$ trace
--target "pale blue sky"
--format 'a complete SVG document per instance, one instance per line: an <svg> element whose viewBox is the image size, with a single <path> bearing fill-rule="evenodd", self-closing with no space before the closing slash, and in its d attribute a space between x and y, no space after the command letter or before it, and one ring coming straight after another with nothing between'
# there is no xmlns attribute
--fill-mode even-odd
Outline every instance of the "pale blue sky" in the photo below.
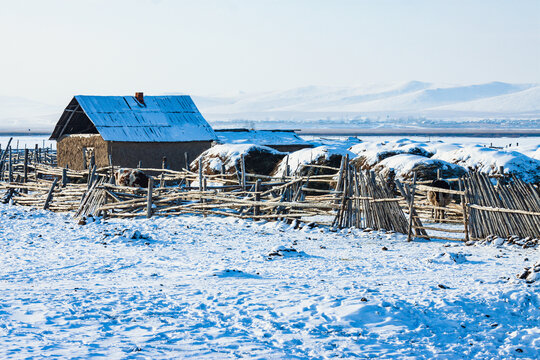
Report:
<svg viewBox="0 0 540 360"><path fill-rule="evenodd" d="M74 94L132 94L136 89L151 93L178 92L209 94L279 90L308 85L353 86L368 83L391 83L411 80L463 84L493 81L522 82L540 82L540 0L496 1L418 1L276 0L272 1L240 0L189 1L145 0L116 1L112 0L75 1L61 0L0 0L0 95L23 96L50 103L64 103Z"/></svg>

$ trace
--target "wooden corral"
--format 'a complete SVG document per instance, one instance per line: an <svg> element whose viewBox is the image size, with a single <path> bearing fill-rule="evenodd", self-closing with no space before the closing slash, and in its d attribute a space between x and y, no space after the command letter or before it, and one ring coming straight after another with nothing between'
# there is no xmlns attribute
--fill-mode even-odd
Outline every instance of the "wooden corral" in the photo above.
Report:
<svg viewBox="0 0 540 360"><path fill-rule="evenodd" d="M205 174L201 171L193 172L186 169L179 171L164 168L141 168L151 175L148 189L114 185L115 166L96 167L80 171L56 167L54 153L41 149L27 150L20 155L7 148L0 157L0 189L4 192L1 201L57 211L75 211L75 216L82 219L87 216L124 217L177 216L183 214L211 214L244 218L303 222L311 226L326 225L333 229L350 227L401 232L408 235L409 241L416 238L473 241L491 236L524 238L523 246L537 246L540 236L540 191L537 185L526 184L515 178L500 176L497 180L478 173L471 173L461 178L446 180L455 182L460 190L434 188L424 181L396 181L396 192L385 181L373 172L358 171L345 155L339 167L313 164L308 164L294 175L269 176L249 173L244 163L231 174ZM445 208L446 218L435 220L431 215L435 207L426 200L429 191L438 191L452 195L453 201ZM324 170L332 172L318 175L314 170ZM329 189L323 189L317 184L326 184Z"/></svg>

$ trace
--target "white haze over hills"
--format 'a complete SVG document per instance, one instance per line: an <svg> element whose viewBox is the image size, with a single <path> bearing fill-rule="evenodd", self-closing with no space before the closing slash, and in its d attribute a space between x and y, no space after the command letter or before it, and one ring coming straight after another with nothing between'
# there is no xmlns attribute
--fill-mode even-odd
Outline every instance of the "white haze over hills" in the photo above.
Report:
<svg viewBox="0 0 540 360"><path fill-rule="evenodd" d="M329 127L353 127L359 125L370 127L445 127L461 126L482 127L493 124L507 128L540 129L540 84L513 84L498 82L465 86L438 85L424 82L413 81L403 84L385 86L377 85L358 87L321 87L313 86L298 88L286 91L257 94L244 94L226 97L194 97L197 104L207 119L217 126L229 126L232 120L239 125L252 123L256 127L293 127L306 128Z"/></svg>
<svg viewBox="0 0 540 360"><path fill-rule="evenodd" d="M51 132L55 124L64 108L71 99L66 99L66 104L56 105L46 104L22 97L0 96L0 132L8 133L9 132L28 133Z"/></svg>
<svg viewBox="0 0 540 360"><path fill-rule="evenodd" d="M354 87L329 87L311 86L282 91L258 93L242 93L231 96L193 96L195 102L207 120L216 128L237 127L274 128L352 128L360 126L364 128L477 128L540 129L540 84L515 84L499 82L462 86L436 84L416 81L402 84L380 85L369 85ZM50 132L70 98L63 104L48 105L24 98L0 96L0 132Z"/></svg>

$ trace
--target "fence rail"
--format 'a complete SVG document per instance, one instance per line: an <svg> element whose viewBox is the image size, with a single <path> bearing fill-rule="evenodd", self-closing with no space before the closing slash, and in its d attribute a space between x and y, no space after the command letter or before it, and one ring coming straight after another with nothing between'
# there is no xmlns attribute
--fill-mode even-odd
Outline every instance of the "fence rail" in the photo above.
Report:
<svg viewBox="0 0 540 360"><path fill-rule="evenodd" d="M194 173L188 170L176 171L165 169L140 169L152 174L149 189L113 185L114 166L79 171L56 167L55 152L40 148L15 152L8 147L0 154L0 190L4 191L1 201L59 211L72 211L80 218L90 215L113 217L137 217L172 216L189 213L206 215L210 214L266 220L284 219L341 228L353 227L390 230L407 234L410 241L416 238L434 238L463 241L483 239L491 235L504 237L513 235L540 239L540 193L538 185L527 184L515 178L498 178L496 182L486 175L474 172L452 182L460 186L460 190L434 188L423 182L416 182L416 175L410 183L395 182L395 189L374 173L358 171L345 156L335 174L318 175L319 165L309 166L305 176L270 176L241 172L245 167L241 165L235 174L206 175L201 172ZM450 205L442 207L428 203L428 192L446 193L454 199ZM445 210L445 218L435 221L432 217L436 210Z"/></svg>

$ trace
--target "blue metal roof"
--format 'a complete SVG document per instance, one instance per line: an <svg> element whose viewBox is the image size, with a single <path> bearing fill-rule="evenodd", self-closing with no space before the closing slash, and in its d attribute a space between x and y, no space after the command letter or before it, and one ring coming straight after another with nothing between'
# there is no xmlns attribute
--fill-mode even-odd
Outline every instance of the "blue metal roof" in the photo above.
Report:
<svg viewBox="0 0 540 360"><path fill-rule="evenodd" d="M132 96L92 96L78 95L74 97L105 141L152 142L174 142L197 141L211 141L217 138L213 130L200 113L190 96L144 96L144 104L140 103Z"/></svg>

